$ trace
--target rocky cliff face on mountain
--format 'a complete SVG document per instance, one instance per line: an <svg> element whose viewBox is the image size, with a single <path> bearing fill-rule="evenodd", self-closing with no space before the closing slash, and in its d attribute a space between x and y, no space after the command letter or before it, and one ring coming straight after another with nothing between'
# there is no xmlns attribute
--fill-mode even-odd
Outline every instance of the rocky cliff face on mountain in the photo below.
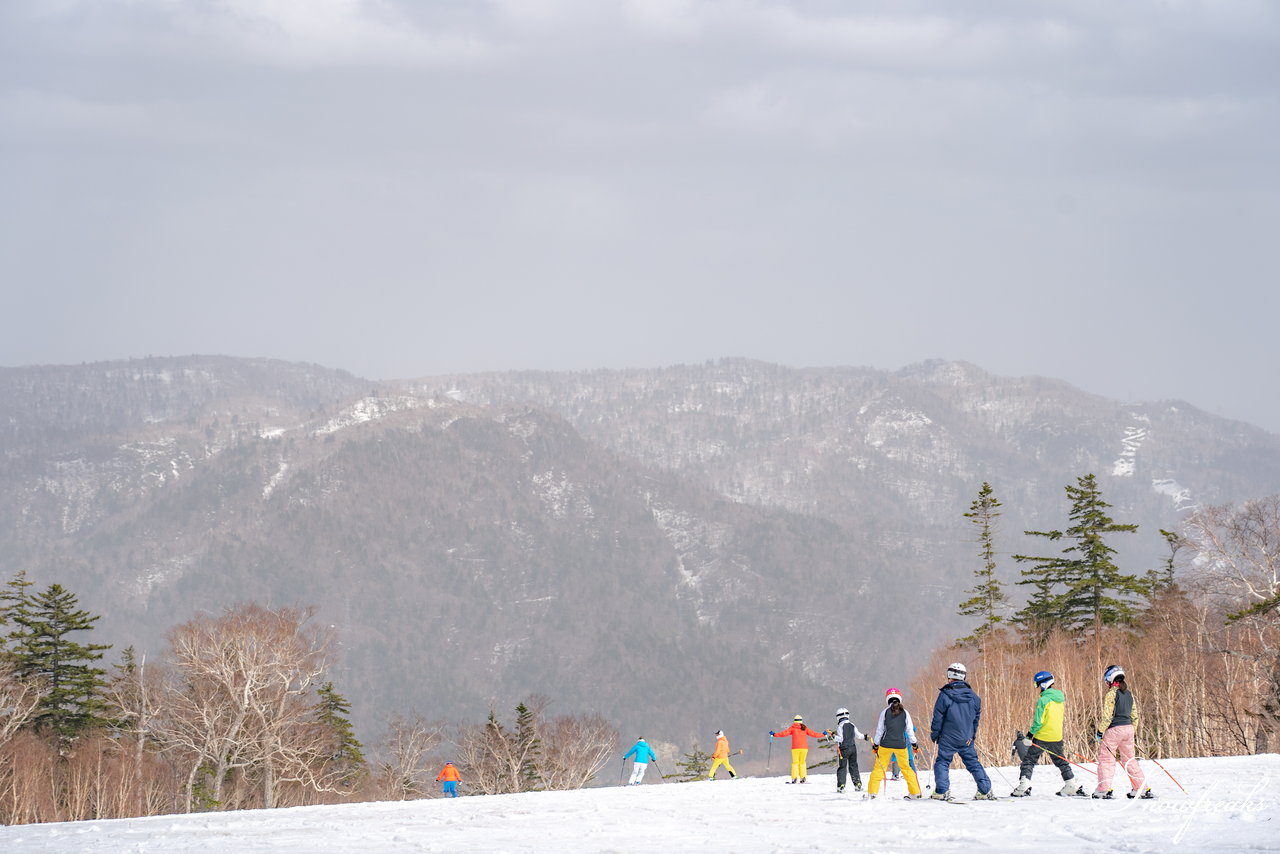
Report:
<svg viewBox="0 0 1280 854"><path fill-rule="evenodd" d="M339 636L338 686L352 698L366 738L393 712L460 719L508 709L531 692L548 696L556 712L601 711L629 732L682 743L720 728L762 732L800 712L821 720L838 705L875 707L885 684L906 682L925 653L970 628L954 612L978 559L963 513L985 479L1005 505L998 545L1007 554L1028 548L1022 529L1062 527L1067 509L1063 486L1093 471L1118 519L1142 526L1121 548L1123 569L1138 573L1159 565L1164 553L1159 533L1195 506L1280 492L1280 437L1173 402L1121 405L1050 380L997 378L960 363L928 363L893 373L854 368L793 369L743 360L656 370L467 375L384 385L317 367L256 360L193 357L81 366L0 369L0 573L66 584L102 619L97 640L159 651L164 630L198 612L252 600L271 605L314 605Z"/></svg>

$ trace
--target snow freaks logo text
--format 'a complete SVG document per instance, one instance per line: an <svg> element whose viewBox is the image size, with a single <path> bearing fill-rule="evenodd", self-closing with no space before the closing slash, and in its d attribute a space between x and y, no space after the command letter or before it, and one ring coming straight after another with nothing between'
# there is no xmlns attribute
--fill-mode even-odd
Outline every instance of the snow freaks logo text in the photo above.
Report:
<svg viewBox="0 0 1280 854"><path fill-rule="evenodd" d="M1269 776L1262 776L1245 798L1214 798L1213 793L1220 786L1216 781L1192 800L1169 800L1163 799L1149 806L1150 811L1181 815L1185 817L1178 827L1173 839L1174 844L1179 843L1194 819L1199 815L1214 813L1220 814L1245 815L1254 814L1276 809L1280 804L1273 798L1259 796L1259 792L1269 792ZM1139 802L1134 800L1131 805Z"/></svg>

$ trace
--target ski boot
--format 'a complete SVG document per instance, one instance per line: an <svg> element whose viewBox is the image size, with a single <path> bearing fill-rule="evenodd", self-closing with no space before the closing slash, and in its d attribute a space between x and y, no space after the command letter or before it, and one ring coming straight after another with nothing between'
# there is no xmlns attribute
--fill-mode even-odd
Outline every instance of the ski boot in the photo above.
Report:
<svg viewBox="0 0 1280 854"><path fill-rule="evenodd" d="M853 784L855 790L859 792L863 792L863 786L860 780L856 780Z"/></svg>
<svg viewBox="0 0 1280 854"><path fill-rule="evenodd" d="M1064 787L1055 794L1065 797L1087 797L1081 785L1078 781L1072 779L1064 782Z"/></svg>
<svg viewBox="0 0 1280 854"><path fill-rule="evenodd" d="M952 801L955 799L950 795L949 791L934 791L930 797L930 799L945 801Z"/></svg>
<svg viewBox="0 0 1280 854"><path fill-rule="evenodd" d="M1127 798L1132 799L1138 798L1141 799L1154 799L1154 795L1149 786L1140 792L1136 788L1127 794Z"/></svg>
<svg viewBox="0 0 1280 854"><path fill-rule="evenodd" d="M843 785L838 785L837 788L837 792L840 793L844 793L845 791L845 786Z"/></svg>
<svg viewBox="0 0 1280 854"><path fill-rule="evenodd" d="M980 792L974 795L974 800L989 800L993 801L998 799L992 792L988 791L987 793L982 793Z"/></svg>
<svg viewBox="0 0 1280 854"><path fill-rule="evenodd" d="M922 800L924 795L916 793L918 794L909 794L904 796L904 799L909 800Z"/></svg>
<svg viewBox="0 0 1280 854"><path fill-rule="evenodd" d="M1028 796L1031 792L1031 780L1027 778L1020 778L1019 782L1010 794L1010 797L1023 797Z"/></svg>
<svg viewBox="0 0 1280 854"><path fill-rule="evenodd" d="M1092 794L1092 799L1113 799L1114 797L1113 790L1108 790L1104 791L1100 790L1095 790Z"/></svg>

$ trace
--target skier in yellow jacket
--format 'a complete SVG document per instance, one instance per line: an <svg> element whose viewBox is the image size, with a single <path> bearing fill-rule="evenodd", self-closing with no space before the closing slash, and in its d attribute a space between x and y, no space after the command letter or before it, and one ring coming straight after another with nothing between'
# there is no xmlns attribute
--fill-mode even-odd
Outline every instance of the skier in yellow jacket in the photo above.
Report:
<svg viewBox="0 0 1280 854"><path fill-rule="evenodd" d="M1063 787L1057 794L1063 796L1085 796L1080 784L1074 777L1070 762L1065 758L1063 725L1065 710L1065 695L1054 686L1055 680L1052 672L1040 671L1032 679L1041 692L1035 708L1033 721L1027 735L1019 739L1015 748L1022 759L1019 782L1011 793L1011 797L1023 797L1030 794L1032 773L1043 752L1048 752L1053 763L1061 773L1064 783Z"/></svg>
<svg viewBox="0 0 1280 854"><path fill-rule="evenodd" d="M715 733L717 741L712 757L712 762L707 779L714 779L716 772L722 764L729 773L731 779L736 778L736 774L728 759L730 755L728 741L722 730Z"/></svg>

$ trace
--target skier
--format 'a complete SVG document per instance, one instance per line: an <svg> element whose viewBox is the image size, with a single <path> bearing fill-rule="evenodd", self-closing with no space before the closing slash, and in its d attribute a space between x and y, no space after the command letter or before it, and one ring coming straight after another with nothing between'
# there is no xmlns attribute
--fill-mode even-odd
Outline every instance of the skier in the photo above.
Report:
<svg viewBox="0 0 1280 854"><path fill-rule="evenodd" d="M446 762L436 780L439 782L443 781L442 793L454 798L458 797L458 785L460 781L460 776L458 771L454 765L450 762Z"/></svg>
<svg viewBox="0 0 1280 854"><path fill-rule="evenodd" d="M1096 734L1099 743L1098 766L1098 785L1091 797L1110 800L1113 796L1111 784L1115 771L1115 764L1118 759L1129 778L1132 788L1127 797L1149 799L1154 797L1150 788L1145 786L1145 777L1135 757L1135 733L1139 718L1136 700L1126 684L1124 669L1117 665L1110 665L1105 669L1103 677L1109 688L1105 696Z"/></svg>
<svg viewBox="0 0 1280 854"><path fill-rule="evenodd" d="M1026 736L1020 740L1021 768L1019 782L1011 793L1011 797L1024 797L1030 793L1032 776L1036 765L1043 753L1048 750L1051 760L1060 772L1064 783L1063 787L1057 794L1064 796L1083 796L1082 786L1075 779L1070 763L1065 757L1063 738L1063 725L1065 709L1065 697L1061 690L1053 686L1055 682L1054 675L1046 670L1035 673L1033 681L1041 692L1035 708L1033 722Z"/></svg>
<svg viewBox="0 0 1280 854"><path fill-rule="evenodd" d="M851 721L847 707L837 710L837 721L833 732L838 754L837 777L837 792L845 792L847 775L851 775L854 788L858 791L863 789L857 758L857 740L870 740L870 736L859 731Z"/></svg>
<svg viewBox="0 0 1280 854"><path fill-rule="evenodd" d="M730 754L728 741L722 730L715 733L716 745L712 755L712 763L708 775L708 779L714 779L716 772L721 765L725 767L732 779L736 778L736 774L728 759Z"/></svg>
<svg viewBox="0 0 1280 854"><path fill-rule="evenodd" d="M949 789L949 765L954 755L959 754L966 769L972 774L978 789L977 800L997 800L991 792L992 784L978 758L975 744L981 713L981 699L966 682L967 671L963 663L950 664L946 673L948 681L940 690L934 707L929 738L938 746L933 769L935 790L931 797L940 800L952 800Z"/></svg>
<svg viewBox="0 0 1280 854"><path fill-rule="evenodd" d="M909 713L902 705L900 692L894 687L886 691L886 705L879 717L872 747L875 758L874 766L869 780L867 797L875 798L888 771L891 759L896 758L907 783L910 799L918 799L922 797L912 755L919 750L914 726Z"/></svg>
<svg viewBox="0 0 1280 854"><path fill-rule="evenodd" d="M796 714L790 727L780 731L770 731L770 736L776 738L791 737L791 778L790 783L807 783L807 766L808 738L819 739L827 736L830 732L820 732L807 728L804 723L802 716Z"/></svg>
<svg viewBox="0 0 1280 854"><path fill-rule="evenodd" d="M624 761L634 755L633 771L629 783L635 785L642 782L648 764L656 759L656 755L647 743L644 738L640 737L635 744L623 757Z"/></svg>

